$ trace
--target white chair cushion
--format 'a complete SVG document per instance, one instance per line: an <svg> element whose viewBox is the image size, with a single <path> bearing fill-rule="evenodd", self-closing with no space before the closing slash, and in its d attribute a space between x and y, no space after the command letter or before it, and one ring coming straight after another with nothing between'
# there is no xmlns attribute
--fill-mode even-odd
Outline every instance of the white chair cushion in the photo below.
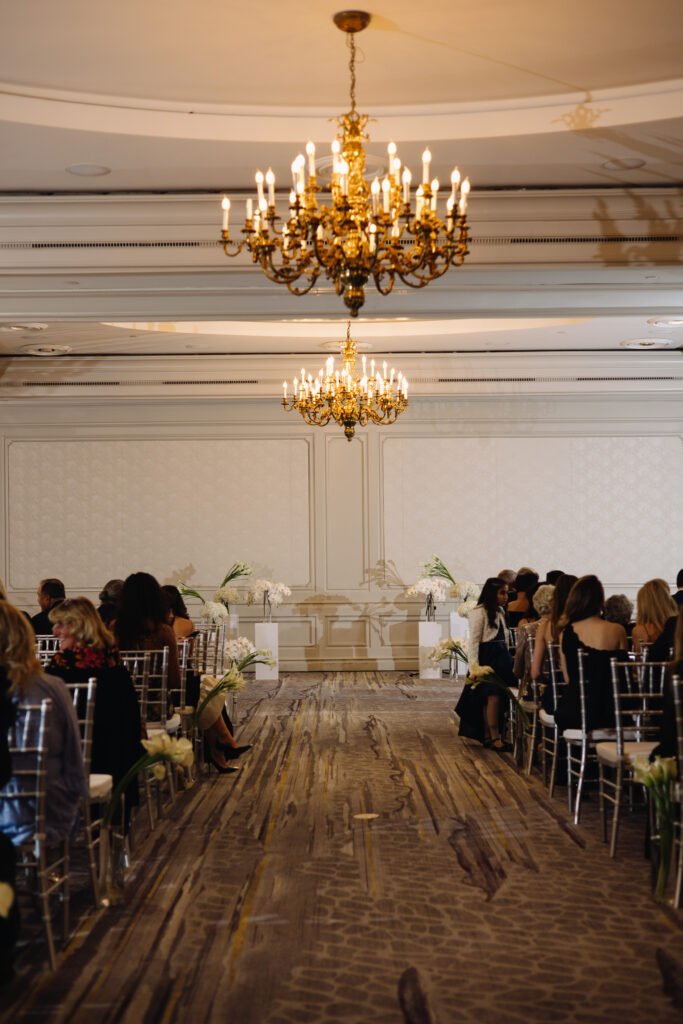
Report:
<svg viewBox="0 0 683 1024"><path fill-rule="evenodd" d="M555 727L555 721L553 716L543 709L539 710L539 720L545 725L551 727Z"/></svg>
<svg viewBox="0 0 683 1024"><path fill-rule="evenodd" d="M171 733L177 732L180 728L181 722L180 714L175 714L163 724L159 722L149 723L146 726L148 737L159 734L164 732Z"/></svg>
<svg viewBox="0 0 683 1024"><path fill-rule="evenodd" d="M588 733L588 741L594 743L599 741L614 740L615 734L614 730L594 730ZM565 729L562 735L564 739L570 742L581 742L583 734L581 729Z"/></svg>
<svg viewBox="0 0 683 1024"><path fill-rule="evenodd" d="M630 741L624 743L624 759L632 763L636 757L644 757L647 759L652 751L657 745L655 742L642 742ZM619 762L616 742L598 742L595 749L599 761L612 766L616 766Z"/></svg>
<svg viewBox="0 0 683 1024"><path fill-rule="evenodd" d="M90 774L89 779L89 790L90 800L95 801L101 801L109 798L113 788L113 779L111 775L105 774Z"/></svg>
<svg viewBox="0 0 683 1024"><path fill-rule="evenodd" d="M510 691L513 696L517 699L519 695L519 687L509 687Z"/></svg>

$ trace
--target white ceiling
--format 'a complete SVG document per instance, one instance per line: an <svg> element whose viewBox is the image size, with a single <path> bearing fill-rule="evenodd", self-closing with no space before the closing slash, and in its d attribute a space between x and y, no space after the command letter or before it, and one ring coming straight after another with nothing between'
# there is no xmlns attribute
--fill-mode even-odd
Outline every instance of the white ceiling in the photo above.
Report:
<svg viewBox="0 0 683 1024"><path fill-rule="evenodd" d="M283 190L289 187L289 163L312 137L324 156L337 129L331 119L349 108L345 37L331 23L337 4L253 0L247 5L215 0L117 0L116 4L87 0L24 0L4 6L0 51L0 194L228 191L238 197L252 188L254 168L273 166ZM358 109L370 114L368 154L383 162L388 140L396 140L402 160L416 171L425 142L431 146L434 172L444 181L457 162L477 189L669 186L676 197L683 178L683 3L679 0L572 0L481 0L478 5L392 0L373 10L370 27L358 37ZM358 340L379 351L509 351L618 349L624 340L669 338L675 348L683 343L683 326L663 330L648 323L648 315L566 318L549 309L546 319L421 320L419 326L390 319L358 325ZM318 351L341 332L342 308L337 323L229 323L224 325L51 323L42 331L0 329L0 355L21 354L31 343L69 346L74 354L166 354ZM78 177L66 169L83 163L109 169L102 176ZM301 319L310 312L302 299Z"/></svg>

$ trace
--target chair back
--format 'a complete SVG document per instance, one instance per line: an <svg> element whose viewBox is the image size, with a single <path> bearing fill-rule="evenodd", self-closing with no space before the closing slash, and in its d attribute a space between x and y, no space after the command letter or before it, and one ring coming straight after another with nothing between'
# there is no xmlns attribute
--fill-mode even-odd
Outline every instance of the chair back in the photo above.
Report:
<svg viewBox="0 0 683 1024"><path fill-rule="evenodd" d="M556 642L547 642L547 652L550 671L550 680L553 696L553 708L557 707L560 694L560 686L564 685L564 678L562 674L560 662L560 644Z"/></svg>
<svg viewBox="0 0 683 1024"><path fill-rule="evenodd" d="M162 649L147 651L149 658L149 668L147 679L146 709L147 713L146 720L148 726L160 726L165 730L168 717L168 679L169 647L163 647Z"/></svg>
<svg viewBox="0 0 683 1024"><path fill-rule="evenodd" d="M226 624L202 624L197 630L193 639L192 666L193 670L199 674L209 674L219 678L224 672L224 653L226 634Z"/></svg>
<svg viewBox="0 0 683 1024"><path fill-rule="evenodd" d="M36 650L36 656L44 667L49 662L53 654L57 652L60 648L60 639L52 634L46 634L35 636Z"/></svg>
<svg viewBox="0 0 683 1024"><path fill-rule="evenodd" d="M180 677L180 689L169 689L169 699L175 708L178 708L182 712L186 704L186 691L187 675L190 667L192 646L192 638L188 637L177 641L177 646Z"/></svg>
<svg viewBox="0 0 683 1024"><path fill-rule="evenodd" d="M676 726L677 746L677 757L679 769L679 777L683 767L683 694L681 691L681 684L679 675L672 676L672 683L674 710Z"/></svg>
<svg viewBox="0 0 683 1024"><path fill-rule="evenodd" d="M0 800L28 803L34 817L34 836L37 841L45 841L47 744L53 703L48 697L37 703L19 703L16 709L16 718L8 733L9 749L12 762L12 777L7 786L0 791Z"/></svg>
<svg viewBox="0 0 683 1024"><path fill-rule="evenodd" d="M147 719L147 700L150 665L150 652L139 650L132 650L128 651L120 651L121 664L126 668L129 673L135 689L142 719L144 723Z"/></svg>
<svg viewBox="0 0 683 1024"><path fill-rule="evenodd" d="M667 662L620 662L615 658L610 659L615 716L617 750L618 756L623 757L624 738L638 742L657 742L660 734L663 710L663 690L667 667Z"/></svg>
<svg viewBox="0 0 683 1024"><path fill-rule="evenodd" d="M514 627L508 627L506 633L507 645L510 653L513 655L517 647L518 639L518 628Z"/></svg>
<svg viewBox="0 0 683 1024"><path fill-rule="evenodd" d="M64 683L71 694L74 707L78 720L81 737L83 758L86 778L90 775L90 770L92 750L92 742L97 678L91 677L85 682Z"/></svg>

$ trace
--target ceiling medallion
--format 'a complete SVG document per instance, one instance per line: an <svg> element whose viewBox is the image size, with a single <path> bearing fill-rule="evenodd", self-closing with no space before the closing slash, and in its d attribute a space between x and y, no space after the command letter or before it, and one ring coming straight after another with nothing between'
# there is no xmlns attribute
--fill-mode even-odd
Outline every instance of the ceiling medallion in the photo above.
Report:
<svg viewBox="0 0 683 1024"><path fill-rule="evenodd" d="M445 203L445 221L438 216L439 180L430 178L431 152L426 148L422 156L422 179L416 190L414 208L411 195L412 172L403 166L392 141L388 146L389 170L381 182L377 176L369 186L364 178L366 158L363 143L368 116L356 111L355 84L355 34L370 23L370 14L360 11L344 11L334 15L334 24L348 35L351 109L337 119L340 130L332 145L332 173L329 185L318 183L314 142L306 144L307 159L300 153L292 164L293 187L289 197L289 215L284 219L277 214L274 171L256 172L257 197L246 201L245 239L236 243L229 236L230 198L223 197L222 243L226 256L237 256L245 246L270 280L286 285L292 294L306 295L322 273L333 282L353 318L365 302L365 286L372 277L379 292L386 295L392 290L396 277L411 287L421 288L445 273L452 266L461 266L467 253L468 229L466 219L469 179L462 180L457 166L451 173L450 191ZM330 192L330 205L319 205L317 195Z"/></svg>
<svg viewBox="0 0 683 1024"><path fill-rule="evenodd" d="M357 344L351 339L349 322L345 341L340 343L343 366L341 371L335 369L333 356L328 359L325 370L320 369L315 379L302 368L300 378L293 378L293 396L289 400L287 381L283 382L283 405L286 411L297 410L309 425L324 426L332 419L343 427L347 440L352 441L356 425L365 426L369 421L378 424L392 424L408 405L408 382L400 371L397 376L394 368L388 371L387 362L383 362L383 374L375 373L375 360L370 360L370 373L367 372L367 357L362 355L362 376L357 375L356 366Z"/></svg>

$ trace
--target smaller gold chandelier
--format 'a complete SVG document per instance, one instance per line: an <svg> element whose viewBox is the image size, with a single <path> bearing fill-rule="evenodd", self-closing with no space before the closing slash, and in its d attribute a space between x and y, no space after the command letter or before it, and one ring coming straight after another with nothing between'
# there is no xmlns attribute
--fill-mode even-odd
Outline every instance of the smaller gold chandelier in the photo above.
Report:
<svg viewBox="0 0 683 1024"><path fill-rule="evenodd" d="M333 357L328 358L325 370L320 369L316 379L301 369L301 378L293 378L293 396L289 401L287 381L283 382L283 405L286 411L297 410L309 425L324 426L332 419L342 426L347 440L352 441L356 425L365 426L369 421L378 424L392 424L408 405L408 381L400 371L397 375L394 368L388 371L387 362L383 362L383 374L375 373L375 360L371 360L369 375L366 356L362 356L362 376L358 375L356 369L357 344L351 339L349 322L345 342L340 343L344 369L336 371Z"/></svg>

